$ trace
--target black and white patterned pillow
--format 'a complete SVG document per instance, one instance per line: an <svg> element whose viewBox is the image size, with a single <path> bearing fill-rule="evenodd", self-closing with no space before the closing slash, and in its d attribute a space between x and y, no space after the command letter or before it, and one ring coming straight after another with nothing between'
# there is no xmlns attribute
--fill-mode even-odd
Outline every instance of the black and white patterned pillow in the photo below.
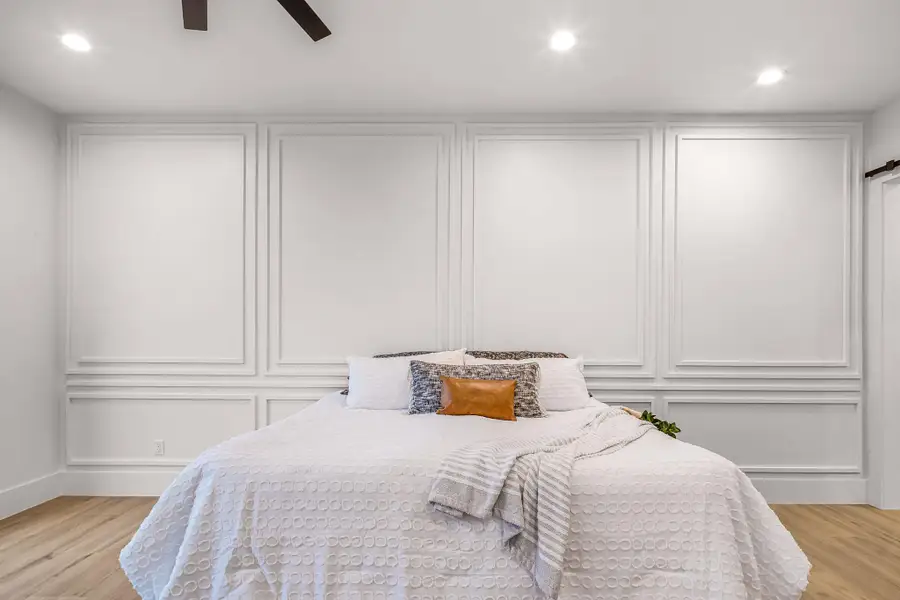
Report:
<svg viewBox="0 0 900 600"><path fill-rule="evenodd" d="M529 351L499 351L477 350L467 350L467 354L477 358L496 360L525 360L539 358L568 358L566 354L555 352Z"/></svg>
<svg viewBox="0 0 900 600"><path fill-rule="evenodd" d="M441 406L442 376L455 378L493 380L516 380L514 403L514 410L516 417L542 417L547 415L537 400L540 376L540 366L536 363L473 365L453 365L437 364L414 360L410 362L411 392L409 414L436 413Z"/></svg>

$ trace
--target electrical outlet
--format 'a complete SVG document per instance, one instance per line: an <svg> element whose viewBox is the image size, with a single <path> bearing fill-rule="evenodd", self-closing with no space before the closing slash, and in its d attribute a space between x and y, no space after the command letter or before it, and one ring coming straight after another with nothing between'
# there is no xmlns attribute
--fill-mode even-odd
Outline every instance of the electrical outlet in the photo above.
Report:
<svg viewBox="0 0 900 600"><path fill-rule="evenodd" d="M161 456L165 455L165 440L154 440L154 454L157 456Z"/></svg>

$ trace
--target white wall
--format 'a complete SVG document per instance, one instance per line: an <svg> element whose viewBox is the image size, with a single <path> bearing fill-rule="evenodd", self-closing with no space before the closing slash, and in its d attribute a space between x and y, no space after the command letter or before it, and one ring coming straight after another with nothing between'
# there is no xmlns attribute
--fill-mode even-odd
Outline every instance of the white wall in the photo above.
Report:
<svg viewBox="0 0 900 600"><path fill-rule="evenodd" d="M866 154L867 170L880 166L890 159L900 159L900 149L897 144L900 140L900 97L875 112L871 119L867 137Z"/></svg>
<svg viewBox="0 0 900 600"><path fill-rule="evenodd" d="M867 191L867 371L868 432L869 496L871 504L884 508L900 509L900 437L891 434L889 426L900 421L900 375L896 367L900 358L900 253L900 168L891 173L883 174L869 180ZM867 169L875 169L891 159L900 159L900 97L895 102L876 112L871 120L867 138Z"/></svg>
<svg viewBox="0 0 900 600"><path fill-rule="evenodd" d="M633 123L305 122L273 123L262 120L235 124L72 123L68 143L68 289L66 438L69 490L90 493L152 493L205 445L282 418L346 383L346 354L452 347L560 350L585 356L589 387L601 400L651 409L680 423L684 439L707 446L742 465L772 501L861 502L865 497L861 387L861 124L849 123ZM166 454L154 455L154 441L165 440Z"/></svg>
<svg viewBox="0 0 900 600"><path fill-rule="evenodd" d="M58 399L62 385L57 352L57 303L58 193L57 163L59 149L56 118L50 111L12 90L0 85L0 254L0 458L0 517L19 511L56 495L55 473L59 470L58 421Z"/></svg>

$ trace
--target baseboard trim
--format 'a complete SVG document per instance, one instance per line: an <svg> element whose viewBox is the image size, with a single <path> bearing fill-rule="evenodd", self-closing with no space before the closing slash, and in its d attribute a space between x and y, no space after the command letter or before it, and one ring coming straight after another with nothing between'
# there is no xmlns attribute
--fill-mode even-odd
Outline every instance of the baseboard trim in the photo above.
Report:
<svg viewBox="0 0 900 600"><path fill-rule="evenodd" d="M0 492L0 520L51 500L61 495L64 472L59 471L23 483Z"/></svg>
<svg viewBox="0 0 900 600"><path fill-rule="evenodd" d="M859 477L822 476L816 477L774 477L770 475L764 476L751 476L752 482L770 504L867 504L867 479Z"/></svg>
<svg viewBox="0 0 900 600"><path fill-rule="evenodd" d="M180 468L146 470L98 470L80 469L74 470L70 468L65 474L63 489L66 495L89 496L159 496L175 478L181 470Z"/></svg>

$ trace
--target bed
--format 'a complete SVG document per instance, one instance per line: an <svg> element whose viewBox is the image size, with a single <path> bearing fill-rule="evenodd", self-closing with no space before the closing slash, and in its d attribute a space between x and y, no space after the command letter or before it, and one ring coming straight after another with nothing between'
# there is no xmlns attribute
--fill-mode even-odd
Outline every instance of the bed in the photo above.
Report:
<svg viewBox="0 0 900 600"><path fill-rule="evenodd" d="M546 418L503 422L474 416L410 415L398 410L350 410L337 392L292 417L211 448L185 469L165 492L119 558L123 568L143 600L178 598L229 598L327 600L537 600L543 597L529 576L503 548L495 520L460 519L434 510L426 500L443 456L462 445L495 439L540 436L579 421L584 409L553 413ZM619 451L578 463L572 477L572 524L560 596L564 600L633 599L796 600L806 587L809 562L746 476L727 459L653 430Z"/></svg>

